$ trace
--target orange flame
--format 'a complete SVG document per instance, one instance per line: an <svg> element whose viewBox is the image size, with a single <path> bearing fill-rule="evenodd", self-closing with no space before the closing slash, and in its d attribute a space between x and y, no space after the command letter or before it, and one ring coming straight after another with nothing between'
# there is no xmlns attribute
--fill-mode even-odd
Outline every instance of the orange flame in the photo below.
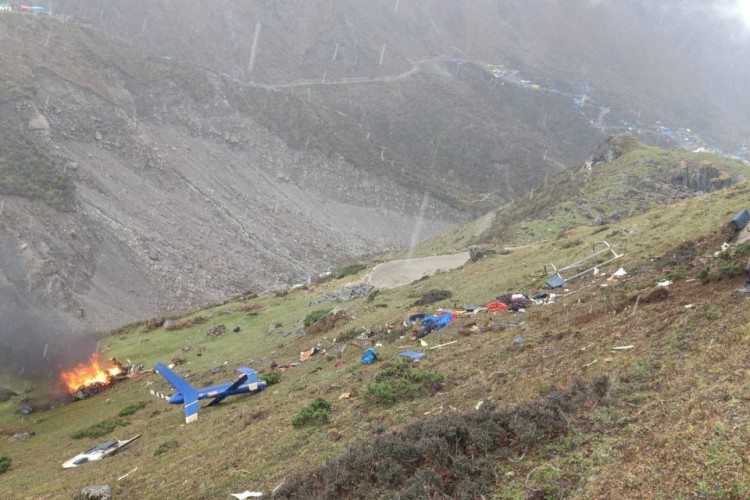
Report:
<svg viewBox="0 0 750 500"><path fill-rule="evenodd" d="M118 365L113 365L105 369L101 366L98 354L94 353L90 358L89 365L79 364L74 368L61 374L61 379L71 393L74 393L81 388L98 384L105 385L109 384L114 377L122 373L122 369Z"/></svg>

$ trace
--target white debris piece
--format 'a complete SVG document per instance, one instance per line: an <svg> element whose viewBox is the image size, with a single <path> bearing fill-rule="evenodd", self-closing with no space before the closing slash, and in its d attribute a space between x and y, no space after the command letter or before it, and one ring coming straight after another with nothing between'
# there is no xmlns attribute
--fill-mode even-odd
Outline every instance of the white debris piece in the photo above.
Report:
<svg viewBox="0 0 750 500"><path fill-rule="evenodd" d="M238 499L239 500L245 500L248 498L259 498L263 496L262 492L256 492L258 491L252 492L247 490L241 493L231 494L229 495L232 496Z"/></svg>

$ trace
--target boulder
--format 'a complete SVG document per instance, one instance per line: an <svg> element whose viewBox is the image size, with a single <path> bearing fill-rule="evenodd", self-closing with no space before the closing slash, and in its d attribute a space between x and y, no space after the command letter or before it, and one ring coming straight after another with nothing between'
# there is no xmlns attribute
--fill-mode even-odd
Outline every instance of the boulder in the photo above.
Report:
<svg viewBox="0 0 750 500"><path fill-rule="evenodd" d="M95 486L88 486L83 488L79 497L80 499L85 500L108 500L112 499L112 491L110 485L99 485Z"/></svg>
<svg viewBox="0 0 750 500"><path fill-rule="evenodd" d="M220 324L218 325L212 325L209 329L207 333L207 336L213 337L217 337L224 334L226 332L226 328L224 324Z"/></svg>
<svg viewBox="0 0 750 500"><path fill-rule="evenodd" d="M18 394L9 389L0 387L0 402L4 402L10 400L12 397L17 395Z"/></svg>
<svg viewBox="0 0 750 500"><path fill-rule="evenodd" d="M34 118L30 119L27 126L29 130L34 130L49 131L50 126L46 118L41 114L37 114Z"/></svg>

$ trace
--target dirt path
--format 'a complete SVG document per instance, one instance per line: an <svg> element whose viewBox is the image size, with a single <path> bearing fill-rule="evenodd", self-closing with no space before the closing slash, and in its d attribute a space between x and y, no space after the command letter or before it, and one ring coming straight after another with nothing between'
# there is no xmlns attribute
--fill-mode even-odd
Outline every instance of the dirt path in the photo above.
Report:
<svg viewBox="0 0 750 500"><path fill-rule="evenodd" d="M394 288L408 284L424 276L431 275L440 270L446 271L460 267L469 261L469 252L465 252L457 254L390 261L375 266L368 278L368 283L380 289Z"/></svg>
<svg viewBox="0 0 750 500"><path fill-rule="evenodd" d="M422 65L433 61L450 60L449 56L439 56L421 59L413 63L412 68L405 72L395 75L389 75L369 78L365 77L350 77L339 80L311 79L290 83L268 84L259 84L259 86L282 88L327 85L344 85L385 82L392 82L408 78L419 72Z"/></svg>

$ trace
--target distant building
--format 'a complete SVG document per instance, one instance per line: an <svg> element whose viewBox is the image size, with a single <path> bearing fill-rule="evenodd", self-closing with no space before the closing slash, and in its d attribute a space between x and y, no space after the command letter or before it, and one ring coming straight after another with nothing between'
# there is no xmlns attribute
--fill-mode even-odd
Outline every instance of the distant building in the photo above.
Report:
<svg viewBox="0 0 750 500"><path fill-rule="evenodd" d="M7 3L0 3L0 12L6 12L14 10L12 5Z"/></svg>

